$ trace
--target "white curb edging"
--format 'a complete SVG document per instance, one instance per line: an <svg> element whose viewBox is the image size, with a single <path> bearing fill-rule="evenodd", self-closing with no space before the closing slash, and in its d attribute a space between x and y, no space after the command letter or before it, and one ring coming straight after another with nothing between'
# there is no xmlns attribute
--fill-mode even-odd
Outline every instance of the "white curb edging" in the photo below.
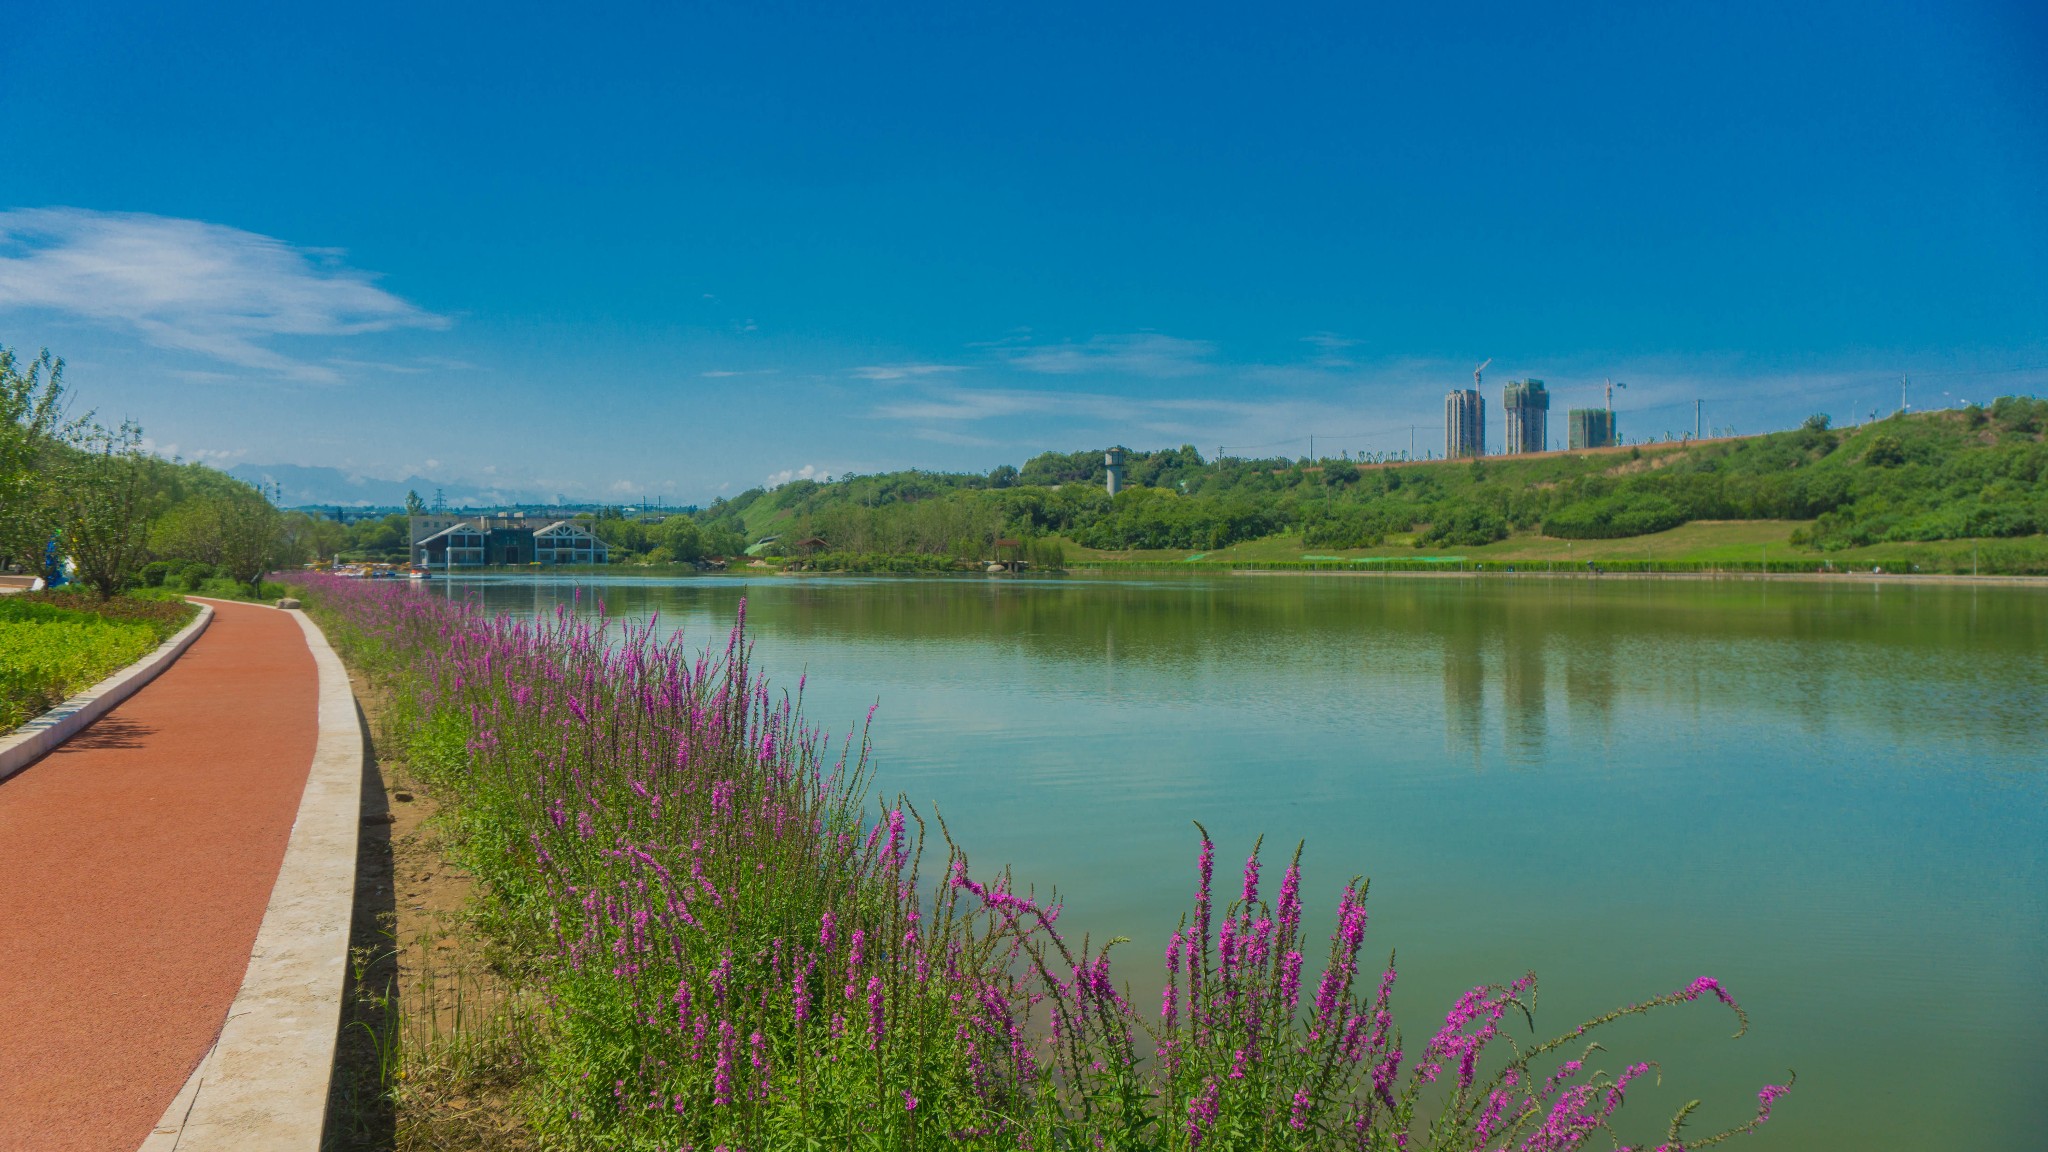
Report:
<svg viewBox="0 0 2048 1152"><path fill-rule="evenodd" d="M313 760L280 871L263 918L244 979L215 1043L141 1147L141 1152L318 1152L322 1137L347 973L365 749L346 670L314 622L294 611L318 667L318 736Z"/></svg>
<svg viewBox="0 0 2048 1152"><path fill-rule="evenodd" d="M0 740L0 782L9 778L43 757L145 686L180 656L205 629L215 613L211 607L201 603L197 617L146 656L49 710Z"/></svg>

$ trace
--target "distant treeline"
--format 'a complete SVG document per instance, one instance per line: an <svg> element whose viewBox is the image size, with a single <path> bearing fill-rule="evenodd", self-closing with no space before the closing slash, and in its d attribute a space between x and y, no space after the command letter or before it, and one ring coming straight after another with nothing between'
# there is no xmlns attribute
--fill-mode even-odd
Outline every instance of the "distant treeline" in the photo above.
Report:
<svg viewBox="0 0 2048 1152"><path fill-rule="evenodd" d="M1730 441L1645 446L1613 452L1369 467L1343 460L1205 459L1191 446L1128 455L1127 489L1113 499L1105 492L1102 452L1049 453L981 475L913 471L795 482L717 502L695 514L700 531L756 538L769 531L835 554L991 557L997 541L1059 535L1091 548L1207 550L1292 530L1311 548L1364 548L1411 536L1416 547L1482 545L1521 531L1579 540L1639 536L1698 520L1792 519L1816 522L1794 542L1826 551L1884 542L2023 536L2048 531L2048 400L2007 396L1988 406L1900 416L1843 431L1818 414L1796 430Z"/></svg>

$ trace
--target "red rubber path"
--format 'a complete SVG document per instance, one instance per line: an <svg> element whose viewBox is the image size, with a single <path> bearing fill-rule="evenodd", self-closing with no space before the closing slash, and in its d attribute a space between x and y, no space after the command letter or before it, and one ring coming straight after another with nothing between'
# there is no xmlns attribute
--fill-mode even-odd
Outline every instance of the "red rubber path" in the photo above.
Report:
<svg viewBox="0 0 2048 1152"><path fill-rule="evenodd" d="M11 1152L135 1152L214 1040L241 983L307 778L317 738L317 671L302 631L290 614L262 607L214 601L216 617L196 643L156 680L49 756L0 785L0 1150Z"/></svg>

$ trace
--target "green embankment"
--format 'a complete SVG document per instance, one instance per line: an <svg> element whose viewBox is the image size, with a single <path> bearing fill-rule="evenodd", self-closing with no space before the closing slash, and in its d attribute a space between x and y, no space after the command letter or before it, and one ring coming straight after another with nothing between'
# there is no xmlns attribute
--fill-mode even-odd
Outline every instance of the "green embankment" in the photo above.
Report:
<svg viewBox="0 0 2048 1152"><path fill-rule="evenodd" d="M1050 453L984 475L907 472L792 483L719 502L697 515L704 528L753 541L779 535L777 550L861 557L990 558L1007 539L1022 553L1055 541L1078 563L1292 564L1373 559L1392 565L1451 555L1473 562L1803 569L1877 566L1955 572L2048 572L2048 401L2005 397L1991 406L1897 416L1843 431L1817 417L1799 429L1744 438L1466 461L1367 466L1348 460L1205 460L1192 448L1130 454L1126 491L1112 499L1103 489L1100 452Z"/></svg>

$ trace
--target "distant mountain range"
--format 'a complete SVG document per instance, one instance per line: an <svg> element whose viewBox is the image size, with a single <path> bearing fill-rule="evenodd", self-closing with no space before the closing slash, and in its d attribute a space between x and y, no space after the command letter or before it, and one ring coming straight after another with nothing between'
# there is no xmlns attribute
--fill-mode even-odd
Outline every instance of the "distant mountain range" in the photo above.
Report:
<svg viewBox="0 0 2048 1152"><path fill-rule="evenodd" d="M497 486L413 476L396 481L328 467L314 467L284 464L239 464L227 469L228 474L269 491L280 490L276 501L283 507L314 505L353 507L403 506L408 491L417 491L423 499L432 502L438 489L447 504L455 507L548 502L555 496L509 486Z"/></svg>

